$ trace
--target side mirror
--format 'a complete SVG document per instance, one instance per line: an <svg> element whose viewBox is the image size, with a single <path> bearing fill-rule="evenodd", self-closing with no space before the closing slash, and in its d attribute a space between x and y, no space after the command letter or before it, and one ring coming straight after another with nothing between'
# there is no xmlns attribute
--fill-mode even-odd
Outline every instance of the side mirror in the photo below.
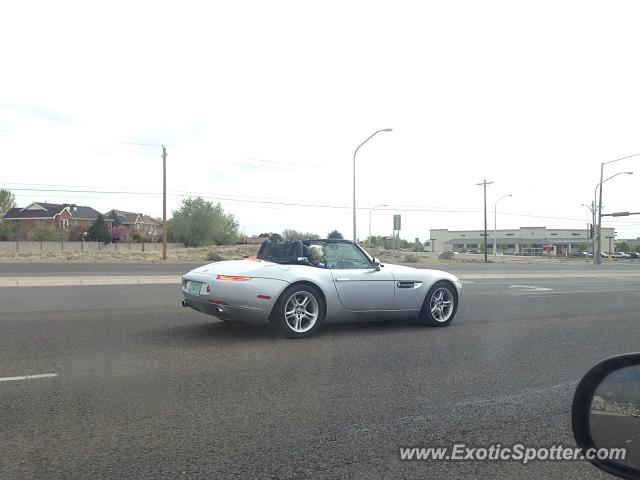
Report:
<svg viewBox="0 0 640 480"><path fill-rule="evenodd" d="M378 258L374 257L373 260L372 264L375 271L380 271L380 267L384 266L380 261Z"/></svg>
<svg viewBox="0 0 640 480"><path fill-rule="evenodd" d="M640 353L611 357L593 367L580 381L575 392L572 407L572 425L575 439L583 454L593 465L602 470L625 479L640 479Z"/></svg>

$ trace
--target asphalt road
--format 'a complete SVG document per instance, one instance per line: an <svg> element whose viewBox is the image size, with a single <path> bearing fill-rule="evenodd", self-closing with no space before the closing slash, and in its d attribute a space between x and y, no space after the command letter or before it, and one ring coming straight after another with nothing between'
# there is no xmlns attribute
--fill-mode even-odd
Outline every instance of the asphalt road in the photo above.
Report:
<svg viewBox="0 0 640 480"><path fill-rule="evenodd" d="M529 280L480 280L465 283L462 307L450 328L435 329L408 322L325 324L314 338L298 341L277 339L266 329L225 324L180 306L178 286L164 285L0 288L0 378L50 373L58 376L0 382L0 478L363 478L609 478L584 461L519 463L487 461L399 461L399 446L450 446L456 442L476 447L522 443L529 446L574 445L570 424L570 404L576 383L593 364L609 355L639 350L640 278L531 279Z"/></svg>

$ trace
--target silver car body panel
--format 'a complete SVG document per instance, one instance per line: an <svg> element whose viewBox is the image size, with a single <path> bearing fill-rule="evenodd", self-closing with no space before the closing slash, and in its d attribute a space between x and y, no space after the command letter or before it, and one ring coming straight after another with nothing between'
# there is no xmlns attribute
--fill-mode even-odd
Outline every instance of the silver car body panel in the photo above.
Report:
<svg viewBox="0 0 640 480"><path fill-rule="evenodd" d="M183 275L182 290L185 304L199 311L225 319L249 323L267 323L278 298L287 287L295 283L307 283L316 287L322 294L326 308L325 321L345 321L358 319L417 317L430 288L438 281L447 281L453 283L460 299L462 285L454 275L442 271L427 269L418 269L400 265L384 264L378 269L328 269L299 264L284 265L262 260L244 259L217 262L202 266ZM186 287L189 281L202 282L202 287L197 294L189 294ZM223 276L250 276L250 280L233 280Z"/></svg>

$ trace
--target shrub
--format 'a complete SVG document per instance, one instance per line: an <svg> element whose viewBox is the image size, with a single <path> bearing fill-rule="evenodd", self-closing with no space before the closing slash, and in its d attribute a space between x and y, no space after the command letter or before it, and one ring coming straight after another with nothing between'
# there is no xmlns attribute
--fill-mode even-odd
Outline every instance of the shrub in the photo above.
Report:
<svg viewBox="0 0 640 480"><path fill-rule="evenodd" d="M438 258L441 259L445 260L449 260L453 258L454 256L453 252L451 251L444 251L440 253Z"/></svg>
<svg viewBox="0 0 640 480"><path fill-rule="evenodd" d="M409 254L405 254L404 257L404 263L418 263L419 261L419 257L415 255Z"/></svg>
<svg viewBox="0 0 640 480"><path fill-rule="evenodd" d="M221 255L216 252L212 251L211 251L207 254L206 259L208 261L210 261L215 262L224 260L224 259Z"/></svg>
<svg viewBox="0 0 640 480"><path fill-rule="evenodd" d="M57 229L54 225L48 224L39 224L30 230L28 237L28 241L61 241L66 240L66 232Z"/></svg>

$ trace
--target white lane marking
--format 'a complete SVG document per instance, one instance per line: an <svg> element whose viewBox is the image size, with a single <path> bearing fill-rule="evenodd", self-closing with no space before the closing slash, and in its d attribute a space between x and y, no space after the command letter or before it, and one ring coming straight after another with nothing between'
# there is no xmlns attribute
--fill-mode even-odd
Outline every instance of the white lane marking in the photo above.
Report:
<svg viewBox="0 0 640 480"><path fill-rule="evenodd" d="M550 291L554 290L554 289L546 287L540 287L528 285L511 285L510 288L520 288L525 289L532 292L546 291Z"/></svg>
<svg viewBox="0 0 640 480"><path fill-rule="evenodd" d="M465 281L461 281L462 284L473 284L478 282L472 281L467 280Z"/></svg>
<svg viewBox="0 0 640 480"><path fill-rule="evenodd" d="M522 292L514 293L511 295L541 295L564 294L571 294L594 293L602 293L635 292L639 294L637 288L635 289L619 289L597 290L593 290L571 291L564 291L542 292Z"/></svg>
<svg viewBox="0 0 640 480"><path fill-rule="evenodd" d="M9 381L14 381L34 379L44 378L48 378L57 377L58 373L48 373L46 374L41 374L29 375L9 377L0 377L0 382Z"/></svg>

